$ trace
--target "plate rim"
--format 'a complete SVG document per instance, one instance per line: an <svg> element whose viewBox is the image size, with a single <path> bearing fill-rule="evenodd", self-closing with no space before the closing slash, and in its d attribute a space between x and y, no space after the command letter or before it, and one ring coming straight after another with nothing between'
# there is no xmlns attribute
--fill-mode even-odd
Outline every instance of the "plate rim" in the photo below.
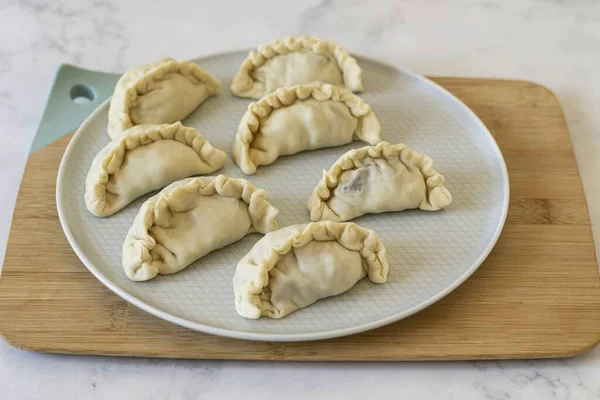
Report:
<svg viewBox="0 0 600 400"><path fill-rule="evenodd" d="M486 248L472 264L447 287L428 299L406 310L375 321L344 328L308 333L264 333L226 329L191 321L159 309L139 299L116 284L88 259L76 240L68 221L62 199L63 193L61 187L66 169L64 160L68 159L85 127L110 103L110 96L92 112L79 127L69 142L61 158L56 184L56 203L60 224L72 249L85 266L103 285L123 299L137 307L161 319L192 330L219 336L245 340L287 342L309 341L329 339L356 334L382 327L406 318L434 304L449 294L468 279L481 265L495 246L505 225L509 206L510 186L507 168L503 155L493 135L477 115L465 104L450 92L435 82L424 76L379 60L352 52L354 57L382 65L397 70L422 83L430 86L442 93L471 118L478 127L486 132L499 161L502 175L502 186L504 195L502 201L502 215L494 233ZM243 49L204 55L190 60L197 62L207 58L229 55L243 52Z"/></svg>

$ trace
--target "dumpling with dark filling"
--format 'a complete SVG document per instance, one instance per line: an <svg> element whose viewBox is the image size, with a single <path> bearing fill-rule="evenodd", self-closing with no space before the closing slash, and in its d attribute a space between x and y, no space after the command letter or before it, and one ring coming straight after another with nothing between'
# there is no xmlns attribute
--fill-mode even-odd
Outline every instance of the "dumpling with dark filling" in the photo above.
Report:
<svg viewBox="0 0 600 400"><path fill-rule="evenodd" d="M308 202L311 220L347 221L365 214L416 209L436 212L452 203L452 197L449 191L444 185L444 177L434 169L432 160L427 155L410 150L403 144L393 144L382 142L375 146L371 146L350 150L339 158L328 171L323 171L323 177L314 190Z"/></svg>

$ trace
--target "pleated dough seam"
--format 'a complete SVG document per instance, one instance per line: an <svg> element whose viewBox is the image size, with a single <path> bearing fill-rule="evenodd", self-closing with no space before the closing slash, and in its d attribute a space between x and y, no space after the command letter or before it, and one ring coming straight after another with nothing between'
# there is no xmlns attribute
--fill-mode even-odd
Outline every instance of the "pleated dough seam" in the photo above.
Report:
<svg viewBox="0 0 600 400"><path fill-rule="evenodd" d="M368 157L375 159L397 159L406 166L406 163L401 159L404 154L408 159L419 171L423 177L427 188L426 195L427 203L429 200L430 192L437 187L443 186L444 179L442 175L433 168L433 163L430 157L424 154L408 149L403 143L393 144L383 141L374 146L367 146L349 151L340 157L332 166L329 171L323 171L323 176L311 195L308 202L308 208L311 215L311 219L319 219L323 214L323 210L326 206L332 214L340 217L326 204L330 200L333 192L339 185L341 177L344 172L364 166L358 163Z"/></svg>
<svg viewBox="0 0 600 400"><path fill-rule="evenodd" d="M311 222L299 233L290 237L280 245L271 249L267 257L258 261L255 265L262 272L263 282L249 281L245 284L250 285L249 295L250 304L255 304L254 299L262 304L261 294L268 285L270 276L270 271L275 268L281 257L290 252L294 248L301 248L313 241L322 242L335 241L347 250L358 251L362 258L367 264L366 272L370 280L375 283L382 283L386 281L389 268L387 260L385 247L375 232L352 223L342 223L329 221ZM268 307L275 308L269 299ZM359 249L351 244L359 242ZM324 232L326 240L321 240ZM242 299L235 299L241 302Z"/></svg>
<svg viewBox="0 0 600 400"><path fill-rule="evenodd" d="M333 56L337 63L341 71L345 86L349 84L352 85L348 89L354 92L359 92L364 90L362 82L362 73L357 64L356 59L349 54L343 47L332 42L309 36L302 36L298 37L287 37L282 40L277 40L273 41L268 45L261 44L256 51L251 51L248 56L242 63L233 80L231 88L232 92L237 95L242 95L246 92L251 90L257 81L251 76L254 71L262 66L269 60L275 57L303 50L311 50L318 54L327 53ZM354 71L355 77L347 76ZM354 86L349 82L357 82Z"/></svg>
<svg viewBox="0 0 600 400"><path fill-rule="evenodd" d="M363 127L363 120L367 118L375 120L379 124L375 115L368 104L361 98L346 89L331 84L319 82L308 83L279 89L266 95L256 102L251 103L243 117L236 133L234 144L234 156L239 164L250 164L254 169L256 166L250 156L250 148L261 128L261 119L266 119L270 117L273 111L291 106L299 100L313 99L320 102L327 101L334 101L346 105L351 113L358 121L357 127L353 133L353 139L360 139L369 142L368 134L377 133L377 143L380 139L378 132L366 132L364 139L361 134ZM236 150L236 146L241 147Z"/></svg>
<svg viewBox="0 0 600 400"><path fill-rule="evenodd" d="M173 140L178 142L193 149L204 163L211 165L209 162L210 156L217 150L199 133L192 128L183 126L180 121L166 126L160 126L143 131L139 131L132 135L119 138L112 141L116 144L106 155L101 163L96 175L94 186L91 192L94 196L90 199L90 203L94 204L100 202L102 211L106 206L106 199L107 185L111 177L119 170L123 163L126 154L142 146L146 146L162 140ZM210 146L208 158L203 155L203 150L205 146ZM108 166L115 159L119 160L117 165ZM109 166L113 171L109 173ZM178 135L179 132L183 132L183 135ZM183 136L184 141L180 140ZM115 196L119 193L113 193ZM142 139L146 139L142 143ZM169 134L173 131L172 135Z"/></svg>
<svg viewBox="0 0 600 400"><path fill-rule="evenodd" d="M132 122L131 115L131 111L135 108L131 105L137 101L137 97L149 94L152 90L147 89L150 84L162 80L164 76L170 73L178 73L195 84L205 84L208 90L209 97L216 95L220 88L221 82L205 71L201 67L194 63L186 61L178 61L171 59L165 59L165 62L147 71L140 77L131 83L124 91L121 103L122 109L120 113L116 118L116 122L120 125L115 129L118 131L124 131L136 125ZM194 82L190 77L198 81Z"/></svg>
<svg viewBox="0 0 600 400"><path fill-rule="evenodd" d="M251 225L250 231L246 234L254 232L266 233L278 228L275 218L278 212L265 198L267 193L261 189L257 188L249 182L240 178L233 178L223 175L213 177L208 176L182 179L183 184L174 187L169 191L162 191L152 198L152 202L147 203L144 209L140 210L141 216L136 216L135 224L139 218L144 222L141 230L134 231L133 238L147 251L143 253L138 266L133 271L134 275L144 264L153 262L150 252L156 247L157 241L149 232L160 213L165 211L160 208L165 208L170 214L171 220L176 212L172 211L169 206L170 201L180 195L196 194L202 196L210 196L217 195L232 198L236 198L247 204ZM258 229L255 225L255 220L266 220L267 229ZM256 203L261 203L258 210L255 210ZM170 251L167 247L161 244L165 248Z"/></svg>

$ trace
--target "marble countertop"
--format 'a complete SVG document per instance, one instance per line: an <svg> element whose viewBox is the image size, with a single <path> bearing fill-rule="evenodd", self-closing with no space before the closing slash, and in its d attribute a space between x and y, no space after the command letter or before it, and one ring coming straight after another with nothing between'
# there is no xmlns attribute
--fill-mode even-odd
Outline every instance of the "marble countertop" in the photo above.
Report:
<svg viewBox="0 0 600 400"><path fill-rule="evenodd" d="M177 58L188 58L235 49L243 49L287 35L309 34L329 38L356 52L423 74L445 76L491 77L533 80L554 90L564 108L587 195L597 247L600 234L600 182L597 178L600 165L600 73L600 3L592 0L461 1L300 1L133 1L99 0L84 2L60 0L0 0L0 174L3 184L0 194L0 261L4 256L11 216L27 154L37 126L55 67L67 61L87 68L115 72L167 55ZM198 361L43 355L16 350L0 340L0 398L90 399L101 398L187 399L230 398L261 399L290 398L533 399L600 399L600 347L574 359L559 360L480 362L364 363L298 363Z"/></svg>

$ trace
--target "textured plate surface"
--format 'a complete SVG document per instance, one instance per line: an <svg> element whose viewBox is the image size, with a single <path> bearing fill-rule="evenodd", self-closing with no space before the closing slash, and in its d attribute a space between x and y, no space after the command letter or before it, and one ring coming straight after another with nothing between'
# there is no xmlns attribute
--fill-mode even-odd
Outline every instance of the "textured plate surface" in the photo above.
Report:
<svg viewBox="0 0 600 400"><path fill-rule="evenodd" d="M82 125L67 148L60 167L57 184L57 204L62 226L70 243L87 268L106 286L135 305L159 317L192 329L243 339L285 341L324 339L368 330L402 319L432 304L450 292L474 272L495 244L504 223L508 206L508 179L503 158L489 131L469 109L446 91L423 77L360 57L366 92L360 95L369 103L383 125L382 138L393 143L401 142L432 157L436 169L446 177L446 184L453 196L453 204L441 212L410 211L364 216L352 221L378 232L388 251L390 270L388 282L382 285L371 284L366 278L345 294L320 301L281 320L262 319L254 321L241 318L234 312L232 278L237 263L261 236L253 234L234 244L206 256L178 274L158 277L148 282L129 282L121 268L122 242L141 204L149 195L139 199L112 217L101 219L88 214L84 204L84 181L93 157L110 140L106 132L108 103L104 103ZM194 60L224 83L221 93L198 108L184 123L197 128L215 146L228 152L229 160L219 173L245 178L267 191L269 200L280 210L279 226L309 222L306 200L323 173L344 151L366 145L357 141L345 146L302 153L278 159L273 165L260 167L255 175L246 177L232 160L231 148L237 125L251 100L235 98L229 91L231 79L247 53L237 52Z"/></svg>

